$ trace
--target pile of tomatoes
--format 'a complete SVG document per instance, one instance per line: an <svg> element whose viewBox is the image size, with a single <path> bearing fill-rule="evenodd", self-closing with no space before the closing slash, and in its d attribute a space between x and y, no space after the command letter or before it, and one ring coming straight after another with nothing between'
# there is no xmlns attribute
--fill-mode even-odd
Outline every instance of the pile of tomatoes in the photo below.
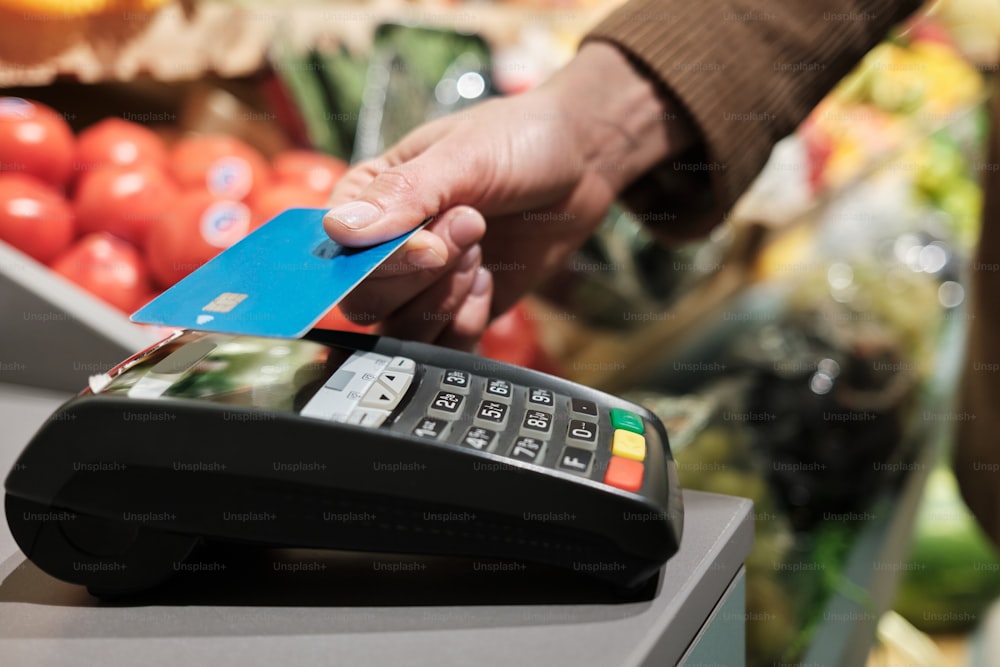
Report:
<svg viewBox="0 0 1000 667"><path fill-rule="evenodd" d="M0 98L0 239L128 314L260 225L289 207L323 207L347 166L343 161L314 151L292 150L276 155L269 163L257 150L241 140L227 135L188 136L169 146L150 128L121 118L107 118L74 135L63 116L48 106L20 98Z"/></svg>

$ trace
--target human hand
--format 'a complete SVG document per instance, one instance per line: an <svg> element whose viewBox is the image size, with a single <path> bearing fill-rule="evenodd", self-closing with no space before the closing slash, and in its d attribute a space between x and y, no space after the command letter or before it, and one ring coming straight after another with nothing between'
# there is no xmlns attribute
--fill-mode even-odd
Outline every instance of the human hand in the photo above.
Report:
<svg viewBox="0 0 1000 667"><path fill-rule="evenodd" d="M413 228L428 217L437 216L341 303L346 315L381 322L383 333L460 348L471 348L492 317L504 311L565 261L599 225L612 201L633 180L672 152L686 148L687 135L663 120L672 116L652 88L613 46L599 43L584 45L573 63L539 88L521 95L490 101L419 127L379 158L356 165L339 181L324 223L330 237L346 246L363 246L391 239Z"/></svg>

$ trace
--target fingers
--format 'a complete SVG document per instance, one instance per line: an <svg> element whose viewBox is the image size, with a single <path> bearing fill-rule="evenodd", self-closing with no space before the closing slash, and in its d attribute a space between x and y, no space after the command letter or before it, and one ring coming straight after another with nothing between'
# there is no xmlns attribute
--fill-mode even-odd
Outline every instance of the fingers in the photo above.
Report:
<svg viewBox="0 0 1000 667"><path fill-rule="evenodd" d="M338 181L327 203L328 207L333 208L357 199L365 188L381 173L392 166L402 164L417 156L436 141L445 133L447 125L443 123L429 123L417 128L388 150L384 155L363 161L351 167Z"/></svg>
<svg viewBox="0 0 1000 667"><path fill-rule="evenodd" d="M454 313L449 325L440 333L434 342L440 345L471 352L484 332L490 321L491 304L493 288L493 280L491 272L480 265L468 294Z"/></svg>
<svg viewBox="0 0 1000 667"><path fill-rule="evenodd" d="M486 231L486 221L477 210L463 206L450 209L416 233L373 272L371 277L375 279L406 275L429 269L439 269L472 246L482 240Z"/></svg>
<svg viewBox="0 0 1000 667"><path fill-rule="evenodd" d="M366 162L344 177L332 197L333 207L324 217L324 227L332 239L346 246L367 246L394 238L418 225L425 219L439 214L460 202L476 201L474 195L482 180L482 171L465 165L463 157L471 155L468 151L434 147L407 161L398 163L385 159Z"/></svg>
<svg viewBox="0 0 1000 667"><path fill-rule="evenodd" d="M386 169L389 164L385 158L378 158L361 162L351 167L337 182L327 203L328 207L333 208L356 199L365 188L373 181L377 174Z"/></svg>
<svg viewBox="0 0 1000 667"><path fill-rule="evenodd" d="M462 260L470 261L467 256L475 247L477 266L482 255L478 245L486 232L486 221L475 209L463 206L451 209L417 233L341 302L341 308L346 313L364 317L367 321L384 319L458 267Z"/></svg>
<svg viewBox="0 0 1000 667"><path fill-rule="evenodd" d="M383 333L416 341L435 342L445 331L458 327L459 332L473 331L480 326L486 326L478 321L488 318L489 307L487 294L484 303L483 288L481 275L487 273L480 267L481 253L477 245L463 257L460 266L454 271L429 287L389 316L382 325ZM472 296L478 279L480 292Z"/></svg>

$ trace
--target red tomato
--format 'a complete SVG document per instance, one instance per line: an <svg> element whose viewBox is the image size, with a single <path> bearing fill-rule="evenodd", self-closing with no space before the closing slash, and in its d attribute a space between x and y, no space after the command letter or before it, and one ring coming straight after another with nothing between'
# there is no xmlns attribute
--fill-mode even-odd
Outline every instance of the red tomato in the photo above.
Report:
<svg viewBox="0 0 1000 667"><path fill-rule="evenodd" d="M279 183L259 192L254 198L251 204L253 230L289 208L304 207L320 208L326 203L327 197L315 191L298 184L284 183Z"/></svg>
<svg viewBox="0 0 1000 667"><path fill-rule="evenodd" d="M51 264L52 269L108 303L125 312L131 312L151 289L147 272L139 252L134 246L112 235L100 233L85 236Z"/></svg>
<svg viewBox="0 0 1000 667"><path fill-rule="evenodd" d="M18 172L35 176L59 189L65 188L71 173L74 148L74 140L71 130L63 117L47 106L20 98L3 96L0 100L0 172Z"/></svg>
<svg viewBox="0 0 1000 667"><path fill-rule="evenodd" d="M955 41L947 26L935 18L928 16L920 16L910 20L907 25L909 38L914 42L923 42L936 43L951 48L955 48Z"/></svg>
<svg viewBox="0 0 1000 667"><path fill-rule="evenodd" d="M40 262L47 263L67 249L73 240L75 233L72 209L60 193L46 183L34 177L21 174L0 174L0 238Z"/></svg>
<svg viewBox="0 0 1000 667"><path fill-rule="evenodd" d="M366 333L371 331L373 325L364 325L356 322L350 319L342 312L338 306L335 307L328 311L314 327L320 329L329 329L343 331L364 332Z"/></svg>
<svg viewBox="0 0 1000 667"><path fill-rule="evenodd" d="M150 269L157 282L164 287L170 286L246 235L250 228L251 212L247 206L239 202L216 198L203 191L191 191L181 195L165 216L156 222L151 229L146 243L146 252Z"/></svg>
<svg viewBox="0 0 1000 667"><path fill-rule="evenodd" d="M85 129L78 135L73 163L74 172L85 172L109 165L127 166L139 163L152 163L158 166L165 166L167 161L167 151L164 143L157 134L145 126L118 118L107 118Z"/></svg>
<svg viewBox="0 0 1000 667"><path fill-rule="evenodd" d="M316 151L298 150L290 150L277 155L272 162L272 167L275 178L281 182L296 183L301 184L319 193L324 196L324 200L330 196L337 182L348 169L348 164L340 159Z"/></svg>
<svg viewBox="0 0 1000 667"><path fill-rule="evenodd" d="M190 189L199 189L219 198L234 200L244 200L257 190L268 183L270 177L268 164L258 151L236 138L223 135L193 136L182 140L174 148L169 158L172 174L182 187Z"/></svg>
<svg viewBox="0 0 1000 667"><path fill-rule="evenodd" d="M178 189L159 167L149 164L136 164L129 166L106 166L83 175L78 185L74 199L74 207L79 228L84 233L102 231L110 232L140 247L144 247L149 229L160 219L164 217L177 198Z"/></svg>

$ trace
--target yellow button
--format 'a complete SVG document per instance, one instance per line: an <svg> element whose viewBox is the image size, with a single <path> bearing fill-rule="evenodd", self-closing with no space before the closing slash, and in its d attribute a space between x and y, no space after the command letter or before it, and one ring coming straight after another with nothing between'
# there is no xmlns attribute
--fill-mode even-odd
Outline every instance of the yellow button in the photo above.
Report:
<svg viewBox="0 0 1000 667"><path fill-rule="evenodd" d="M645 438L641 435L628 431L618 429L614 431L612 446L612 455L619 456L639 461L644 461L646 454L646 447Z"/></svg>

